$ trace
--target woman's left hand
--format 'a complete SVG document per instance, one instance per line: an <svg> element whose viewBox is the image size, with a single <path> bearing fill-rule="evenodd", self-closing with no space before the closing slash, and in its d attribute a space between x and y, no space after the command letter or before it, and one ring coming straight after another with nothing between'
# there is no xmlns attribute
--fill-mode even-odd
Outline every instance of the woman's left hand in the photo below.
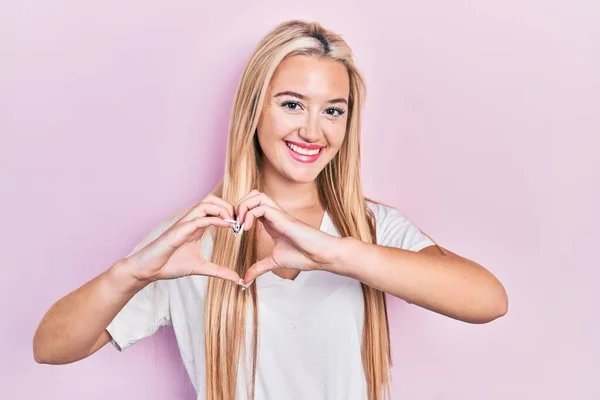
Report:
<svg viewBox="0 0 600 400"><path fill-rule="evenodd" d="M244 283L248 285L259 276L276 268L283 268L301 271L320 269L328 270L336 260L336 250L339 246L340 239L310 226L291 216L284 211L271 199L263 193L253 190L241 200L235 207L238 222L243 223L244 231L249 230L257 219L261 221L266 231L273 240L273 249L271 255L258 261L249 268L244 278Z"/></svg>

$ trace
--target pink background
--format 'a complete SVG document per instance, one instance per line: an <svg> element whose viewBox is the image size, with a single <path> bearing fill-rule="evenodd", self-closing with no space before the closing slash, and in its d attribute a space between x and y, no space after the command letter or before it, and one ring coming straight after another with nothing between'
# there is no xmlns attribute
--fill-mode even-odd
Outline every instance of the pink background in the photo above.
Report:
<svg viewBox="0 0 600 400"><path fill-rule="evenodd" d="M0 102L1 262L0 399L191 399L195 398L168 330L120 354L109 346L82 362L65 366L38 365L32 360L32 335L42 315L54 301L98 274L123 255L160 220L203 196L216 182L222 169L230 104L242 66L258 39L277 22L294 17L315 19L342 33L353 47L369 88L364 128L364 179L366 194L396 206L440 244L483 264L502 280L510 295L510 312L505 318L482 326L463 324L395 300L390 304L395 355L393 399L545 399L599 399L600 315L596 282L600 277L597 252L600 194L600 5L591 1L396 1L324 2L319 0L254 2L150 1L14 1L3 2L0 17Z"/></svg>

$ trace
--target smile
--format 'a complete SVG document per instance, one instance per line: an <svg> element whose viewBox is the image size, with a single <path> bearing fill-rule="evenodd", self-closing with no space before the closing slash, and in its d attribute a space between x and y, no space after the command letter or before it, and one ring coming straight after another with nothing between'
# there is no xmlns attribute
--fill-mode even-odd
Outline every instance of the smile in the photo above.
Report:
<svg viewBox="0 0 600 400"><path fill-rule="evenodd" d="M317 160L325 147L325 146L316 145L310 144L304 144L301 146L294 143L288 141L284 141L292 157L296 160L305 163L311 163Z"/></svg>

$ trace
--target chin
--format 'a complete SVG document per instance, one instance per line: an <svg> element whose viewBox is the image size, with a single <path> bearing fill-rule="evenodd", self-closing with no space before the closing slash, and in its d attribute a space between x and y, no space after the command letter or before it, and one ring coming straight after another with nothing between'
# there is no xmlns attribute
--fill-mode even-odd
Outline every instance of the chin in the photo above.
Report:
<svg viewBox="0 0 600 400"><path fill-rule="evenodd" d="M311 183L315 181L318 174L311 173L307 173L303 174L296 173L294 174L286 174L290 180L291 180L297 183Z"/></svg>
<svg viewBox="0 0 600 400"><path fill-rule="evenodd" d="M322 169L312 168L309 169L307 168L303 170L299 169L290 168L286 168L286 170L282 171L283 176L285 176L289 179L297 183L310 183L315 181Z"/></svg>

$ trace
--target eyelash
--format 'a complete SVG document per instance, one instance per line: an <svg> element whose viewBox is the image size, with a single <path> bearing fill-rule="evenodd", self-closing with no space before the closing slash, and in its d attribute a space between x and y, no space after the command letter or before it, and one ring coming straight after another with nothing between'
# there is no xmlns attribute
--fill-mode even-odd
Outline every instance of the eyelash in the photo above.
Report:
<svg viewBox="0 0 600 400"><path fill-rule="evenodd" d="M336 117L340 117L346 112L340 108L334 107L330 107L325 110L327 111L333 111L338 113L338 115L333 115L329 113L326 113L330 116ZM301 107L302 107L300 103L295 101L286 101L281 104L281 106L287 108L292 111L296 111L298 109L290 108L289 105L295 105Z"/></svg>

